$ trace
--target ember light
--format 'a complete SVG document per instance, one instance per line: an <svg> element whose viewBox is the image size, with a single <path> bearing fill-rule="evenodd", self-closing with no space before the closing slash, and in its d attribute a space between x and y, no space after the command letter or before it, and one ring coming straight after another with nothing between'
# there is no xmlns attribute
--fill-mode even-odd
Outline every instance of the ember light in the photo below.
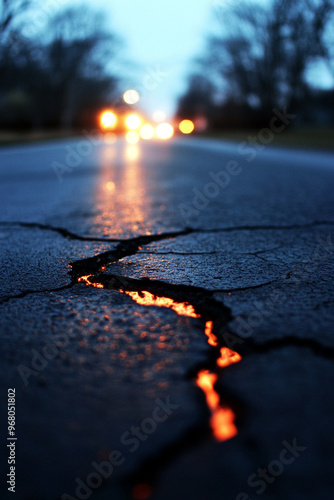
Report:
<svg viewBox="0 0 334 500"><path fill-rule="evenodd" d="M215 385L218 379L218 373L208 370L202 370L197 373L196 385L204 392L207 404L211 412L210 424L214 438L218 441L224 441L232 438L237 435L238 431L235 425L235 415L232 409L222 404L221 405L219 393L215 389ZM157 296L147 291L138 292L134 291L120 291L131 297L136 303L146 306L152 306L165 307L173 310L179 315L194 318L199 318L202 316L196 313L195 309L189 302L177 302L168 297ZM241 356L236 352L226 347L220 347L220 355L216 361L217 371L241 360ZM205 326L205 335L207 336L209 345L219 347L218 339L213 332L213 321L206 321ZM96 283L92 283L90 279L93 275L81 276L78 281L90 285L100 288L104 288L102 284ZM136 498L144 498L148 490L138 487ZM128 133L136 133L139 139L139 133L133 131Z"/></svg>
<svg viewBox="0 0 334 500"><path fill-rule="evenodd" d="M164 297L159 297L152 294L150 292L144 291L139 294L138 292L125 291L125 293L131 297L134 301L141 305L149 306L153 306L166 307L171 309L175 311L178 315L196 318L201 317L195 313L193 306L188 303L183 302L179 303L170 298Z"/></svg>
<svg viewBox="0 0 334 500"><path fill-rule="evenodd" d="M194 131L195 127L194 123L190 120L183 120L179 125L179 130L184 134L190 134Z"/></svg>
<svg viewBox="0 0 334 500"><path fill-rule="evenodd" d="M154 129L152 125L150 124L144 124L140 129L140 136L145 140L149 140L153 138L154 134Z"/></svg>
<svg viewBox="0 0 334 500"><path fill-rule="evenodd" d="M115 189L115 183L111 181L110 181L106 183L106 189L109 191L114 191Z"/></svg>
<svg viewBox="0 0 334 500"><path fill-rule="evenodd" d="M208 370L203 370L198 373L196 381L196 385L204 392L207 403L211 411L211 416L210 423L213 435L217 441L224 441L232 438L237 435L237 429L234 423L235 415L232 409L220 404L220 397L214 386L218 379L218 375ZM147 291L140 292L125 291L125 294L129 295L132 299L140 305L166 307L171 309L181 316L186 316L200 319L200 315L196 313L194 307L188 303L179 303L167 297L159 297L154 295ZM220 348L220 355L216 363L219 368L223 368L240 361L242 359L240 355L226 347ZM207 321L205 325L205 333L208 338L208 343L216 348L219 344L217 338L213 333L213 321Z"/></svg>
<svg viewBox="0 0 334 500"><path fill-rule="evenodd" d="M133 89L129 89L123 94L123 98L124 102L130 105L136 104L139 101L140 97L139 93L135 90Z"/></svg>
<svg viewBox="0 0 334 500"><path fill-rule="evenodd" d="M135 114L130 114L126 119L126 124L127 128L131 130L135 130L139 128L141 124L141 120L139 116Z"/></svg>
<svg viewBox="0 0 334 500"><path fill-rule="evenodd" d="M217 441L224 441L232 438L238 433L234 423L235 416L233 412L230 408L220 406L218 393L215 391L214 386L218 378L216 374L212 373L207 370L204 370L198 373L197 384L203 391L206 397L206 401L211 411L212 415L210 421L213 434Z"/></svg>
<svg viewBox="0 0 334 500"><path fill-rule="evenodd" d="M168 123L161 123L156 127L156 131L157 135L160 139L166 140L171 138L174 134L174 129L172 125Z"/></svg>
<svg viewBox="0 0 334 500"><path fill-rule="evenodd" d="M115 113L114 113L110 110L106 110L101 113L99 121L102 128L106 130L111 129L115 127L117 122L117 117Z"/></svg>
<svg viewBox="0 0 334 500"><path fill-rule="evenodd" d="M81 276L78 280L79 283L84 283L87 285L94 286L92 287L99 288L104 288L103 284L91 282L89 278L94 276L93 274L89 274L91 275Z"/></svg>

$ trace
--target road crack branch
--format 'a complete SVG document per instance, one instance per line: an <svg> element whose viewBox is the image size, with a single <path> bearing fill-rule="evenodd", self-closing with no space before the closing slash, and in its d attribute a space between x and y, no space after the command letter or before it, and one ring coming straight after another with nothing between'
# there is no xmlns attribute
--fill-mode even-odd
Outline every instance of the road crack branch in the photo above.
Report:
<svg viewBox="0 0 334 500"><path fill-rule="evenodd" d="M34 222L33 223L25 222L20 222L15 221L11 222L0 222L0 226L11 227L18 226L23 228L36 229L55 232L59 234L63 237L72 240L83 241L88 242L86 241L101 242L118 242L119 240L101 238L93 237L87 237L78 235L66 229L45 224L38 223Z"/></svg>
<svg viewBox="0 0 334 500"><path fill-rule="evenodd" d="M67 289L69 289L73 287L75 283L70 283L64 286L50 289L29 290L24 291L19 294L5 297L0 300L0 304L13 300L21 299L27 296L28 295L42 293L48 293L61 291Z"/></svg>
<svg viewBox="0 0 334 500"><path fill-rule="evenodd" d="M189 234L203 233L207 234L214 233L227 233L241 231L281 230L287 230L306 229L323 225L330 226L334 226L334 221L315 221L305 224L283 225L246 225L208 229L188 227L180 231L170 232L153 235L146 235L134 237L129 239L96 237L92 236L82 236L63 228L41 223L35 222L5 221L0 221L0 226L6 227L17 226L25 228L39 229L43 230L56 232L65 238L72 240L113 243L126 242L142 239L147 241L146 244L171 237L172 238Z"/></svg>

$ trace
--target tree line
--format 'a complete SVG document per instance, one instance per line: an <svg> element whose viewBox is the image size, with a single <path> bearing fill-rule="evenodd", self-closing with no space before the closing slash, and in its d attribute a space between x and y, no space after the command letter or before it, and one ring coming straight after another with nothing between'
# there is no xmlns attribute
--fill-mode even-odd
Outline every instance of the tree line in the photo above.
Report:
<svg viewBox="0 0 334 500"><path fill-rule="evenodd" d="M226 8L222 2L216 6L216 33L208 38L204 55L196 61L196 69L190 77L187 90L180 98L177 113L179 117L205 117L213 128L223 127L263 125L269 120L274 107L285 107L298 116L297 122L302 123L334 124L334 92L332 88L325 90L321 87L325 76L334 78L333 27L334 0L269 0L265 3L256 1L228 2Z"/></svg>
<svg viewBox="0 0 334 500"><path fill-rule="evenodd" d="M95 121L96 111L114 99L117 91L119 80L116 69L120 41L109 29L102 14L86 6L68 7L55 6L44 18L44 23L42 27L37 22L42 4L29 0L0 0L0 128L68 128L93 125Z"/></svg>

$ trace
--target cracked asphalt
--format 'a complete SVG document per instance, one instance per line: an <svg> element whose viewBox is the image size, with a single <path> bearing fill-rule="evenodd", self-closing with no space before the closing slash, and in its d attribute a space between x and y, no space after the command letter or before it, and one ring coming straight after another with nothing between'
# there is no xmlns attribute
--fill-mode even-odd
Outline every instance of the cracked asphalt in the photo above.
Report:
<svg viewBox="0 0 334 500"><path fill-rule="evenodd" d="M92 499L213 500L287 499L296 500L331 498L334 485L332 475L334 440L334 290L333 279L334 251L334 154L265 148L250 163L236 144L189 138L127 146L124 141L94 145L89 156L78 156L81 141L71 140L3 148L0 152L1 206L0 235L2 263L0 298L2 422L6 422L7 388L16 387L17 437L16 499L21 500ZM232 409L238 434L221 442L213 436L208 397L195 381L203 370L215 376L214 393L221 407ZM8 472L5 424L1 452L2 499L12 498L4 479ZM218 369L219 349L226 347L241 354L241 361ZM114 464L98 486L88 478L102 462ZM209 343L208 324L216 341ZM65 167L59 177L59 164Z"/></svg>

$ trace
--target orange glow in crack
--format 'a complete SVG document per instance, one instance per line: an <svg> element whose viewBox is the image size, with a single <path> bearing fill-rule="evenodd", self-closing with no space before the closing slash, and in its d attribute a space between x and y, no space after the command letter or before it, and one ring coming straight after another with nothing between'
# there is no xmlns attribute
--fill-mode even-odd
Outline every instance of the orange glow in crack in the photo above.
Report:
<svg viewBox="0 0 334 500"><path fill-rule="evenodd" d="M213 346L217 346L218 344L218 342L216 336L212 333L213 323L212 321L207 321L205 327L205 333L208 338L208 341L209 345Z"/></svg>
<svg viewBox="0 0 334 500"><path fill-rule="evenodd" d="M151 495L152 491L152 488L147 484L140 483L142 484L137 484L134 488L133 492L133 496L135 500L144 500L148 499Z"/></svg>
<svg viewBox="0 0 334 500"><path fill-rule="evenodd" d="M220 356L217 361L217 365L222 368L226 367L238 362L242 359L240 355L236 352L226 347L222 347L220 350ZM218 346L218 342L217 337L213 334L212 330L213 326L213 321L207 321L205 327L205 333L208 338L208 342L210 345L215 347Z"/></svg>
<svg viewBox="0 0 334 500"><path fill-rule="evenodd" d="M90 275L82 276L78 279L78 282L83 283L84 283L87 285L92 286L96 288L104 288L103 284L91 282L89 279L91 277L95 275L91 274Z"/></svg>
<svg viewBox="0 0 334 500"><path fill-rule="evenodd" d="M149 306L153 306L166 307L175 311L178 315L196 318L200 318L200 315L196 314L193 306L187 303L177 303L172 299L164 297L159 297L152 294L146 291L138 293L138 292L125 291L125 293L131 297L135 302L141 305Z"/></svg>
<svg viewBox="0 0 334 500"><path fill-rule="evenodd" d="M237 433L237 429L234 423L235 415L231 408L220 406L220 399L219 394L215 391L214 386L218 378L218 375L207 370L203 370L198 374L196 382L197 386L205 393L206 400L212 414L210 421L213 434L217 441L224 441L233 438ZM197 318L201 316L196 313L194 307L187 303L178 303L169 298L163 297L158 297L146 291L140 293L136 292L125 291L137 304L148 306L157 306L170 308L180 315ZM223 368L228 366L241 360L241 355L225 347L220 348L220 356L217 360L217 366ZM218 342L217 338L213 333L213 321L207 321L205 327L205 333L208 338L208 342L211 346L218 347Z"/></svg>
<svg viewBox="0 0 334 500"><path fill-rule="evenodd" d="M220 399L218 393L215 391L214 386L218 378L217 374L212 373L208 370L204 370L198 373L196 384L200 387L205 394L207 403L210 409L212 414L210 421L213 434L217 441L224 441L230 439L236 435L237 435L237 430L234 421L235 417L234 412L229 408L219 406Z"/></svg>
<svg viewBox="0 0 334 500"><path fill-rule="evenodd" d="M232 364L239 362L242 358L241 357L237 352L233 351L226 347L222 347L224 348L221 348L220 353L221 354L217 361L217 365L222 368L229 366Z"/></svg>
<svg viewBox="0 0 334 500"><path fill-rule="evenodd" d="M235 424L234 425L235 416L232 410L226 407L221 407L219 403L220 401L219 394L215 391L214 386L218 378L217 374L212 373L207 370L203 370L198 375L196 383L202 389L205 394L207 403L212 413L210 421L211 426L214 437L219 441L224 441L233 437L237 434L237 430ZM220 356L217 360L217 366L223 368L240 361L242 359L240 355L226 347L222 347L220 350ZM205 327L205 333L208 338L208 343L212 346L218 346L218 342L217 337L212 333L213 325L213 321L207 321Z"/></svg>
<svg viewBox="0 0 334 500"><path fill-rule="evenodd" d="M238 434L237 428L234 423L235 418L235 414L230 408L226 407L218 407L213 413L210 421L213 434L217 441L225 441L234 437Z"/></svg>
<svg viewBox="0 0 334 500"><path fill-rule="evenodd" d="M85 283L86 285L90 285L91 284L89 280L89 278L93 276L93 274L92 274L85 276L80 276L82 277L78 278L78 282Z"/></svg>
<svg viewBox="0 0 334 500"><path fill-rule="evenodd" d="M224 441L233 438L238 432L234 422L235 416L233 409L220 405L220 397L214 386L218 379L218 375L208 370L202 370L197 374L196 384L205 394L207 404L211 411L211 415L210 424L214 438L218 441ZM196 313L194 307L190 304L186 302L176 302L172 299L167 297L159 297L147 291L138 292L132 291L124 291L124 293L132 298L138 305L165 307L173 310L179 315L200 319L201 315ZM232 364L239 362L242 358L238 353L226 347L220 348L220 355L216 362L218 368L224 368ZM218 340L213 331L213 321L207 321L205 325L205 335L207 336L209 345L215 347L219 346ZM137 485L134 494L134 498L147 498L150 494L148 485ZM78 281L97 288L105 288L101 283L92 283L89 279L95 275L92 274L80 277ZM105 270L105 266L102 266L99 271Z"/></svg>

